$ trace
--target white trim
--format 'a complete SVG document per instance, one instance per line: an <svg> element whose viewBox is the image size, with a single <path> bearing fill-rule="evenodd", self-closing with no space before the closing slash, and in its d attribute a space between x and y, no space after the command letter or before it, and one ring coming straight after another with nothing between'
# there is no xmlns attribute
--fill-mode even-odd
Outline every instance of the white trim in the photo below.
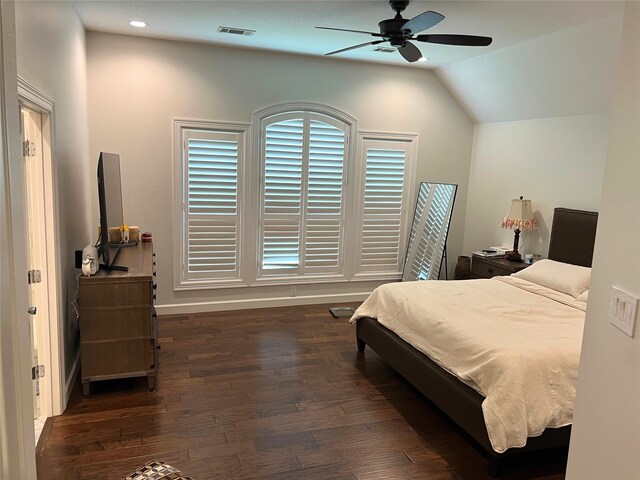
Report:
<svg viewBox="0 0 640 480"><path fill-rule="evenodd" d="M33 109L41 112L50 114L53 112L55 103L53 99L23 78L18 75L17 80L19 97L25 105Z"/></svg>
<svg viewBox="0 0 640 480"><path fill-rule="evenodd" d="M251 299L233 300L176 304L158 305L156 308L158 315L169 315L193 313L200 313L220 311L238 310L301 305L310 305L318 303L333 303L362 301L370 295L371 291L363 292L341 294L333 294L311 295L291 297L274 297L266 299Z"/></svg>
<svg viewBox="0 0 640 480"><path fill-rule="evenodd" d="M357 123L356 118L345 112L334 107L314 102L291 102L268 106L253 113L253 126L257 127L264 119L277 114L297 111L304 112L312 112L327 115L335 118L349 125L355 130Z"/></svg>
<svg viewBox="0 0 640 480"><path fill-rule="evenodd" d="M184 280L180 285L174 286L173 290L174 292L181 291L208 290L236 288L244 288L249 286L245 282L240 279L233 279L228 280L224 279L214 279L210 280Z"/></svg>
<svg viewBox="0 0 640 480"><path fill-rule="evenodd" d="M401 281L402 274L398 272L387 272L383 273L369 272L361 272L355 274L349 281L376 281L380 280L391 281Z"/></svg>
<svg viewBox="0 0 640 480"><path fill-rule="evenodd" d="M42 121L41 128L43 144L43 162L45 217L46 270L47 274L49 322L45 327L44 365L49 373L44 377L47 388L43 389L50 394L41 397L42 415L47 417L62 414L68 402L62 389L65 382L63 365L64 361L64 348L62 343L61 324L64 314L62 307L65 301L60 299L60 286L62 282L60 264L61 255L58 247L60 235L59 231L57 195L57 170L54 166L53 151L53 132L55 109L55 100L19 76L17 80L18 87L19 105L41 113Z"/></svg>
<svg viewBox="0 0 640 480"><path fill-rule="evenodd" d="M69 377L66 382L64 387L65 393L65 405L69 401L73 388L76 379L79 372L80 362L80 351L79 349L72 365Z"/></svg>

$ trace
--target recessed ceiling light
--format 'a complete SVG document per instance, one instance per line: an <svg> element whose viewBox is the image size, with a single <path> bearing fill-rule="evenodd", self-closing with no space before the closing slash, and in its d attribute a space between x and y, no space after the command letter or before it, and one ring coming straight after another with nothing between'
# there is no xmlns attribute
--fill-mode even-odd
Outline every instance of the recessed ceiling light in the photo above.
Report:
<svg viewBox="0 0 640 480"><path fill-rule="evenodd" d="M424 57L420 57L418 60L418 61L423 62L427 61L428 59L429 58L422 56Z"/></svg>
<svg viewBox="0 0 640 480"><path fill-rule="evenodd" d="M147 25L145 22L137 20L133 20L128 23L131 25L131 26L139 28L143 28L147 26Z"/></svg>

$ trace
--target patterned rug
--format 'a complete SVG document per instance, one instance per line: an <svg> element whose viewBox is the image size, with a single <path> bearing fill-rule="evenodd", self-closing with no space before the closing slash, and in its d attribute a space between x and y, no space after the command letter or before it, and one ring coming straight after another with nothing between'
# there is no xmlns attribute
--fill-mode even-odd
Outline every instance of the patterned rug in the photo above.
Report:
<svg viewBox="0 0 640 480"><path fill-rule="evenodd" d="M190 477L186 476L180 471L164 462L158 461L153 461L146 464L135 471L127 475L124 480L194 480Z"/></svg>

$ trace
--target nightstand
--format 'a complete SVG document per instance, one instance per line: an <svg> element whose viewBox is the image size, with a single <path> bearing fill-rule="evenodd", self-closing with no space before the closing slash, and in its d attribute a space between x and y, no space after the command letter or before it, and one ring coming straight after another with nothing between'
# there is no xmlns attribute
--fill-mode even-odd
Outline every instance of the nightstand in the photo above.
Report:
<svg viewBox="0 0 640 480"><path fill-rule="evenodd" d="M490 278L494 276L500 276L513 274L528 267L528 264L520 262L512 262L500 257L481 257L476 255L472 255L471 268L471 278Z"/></svg>

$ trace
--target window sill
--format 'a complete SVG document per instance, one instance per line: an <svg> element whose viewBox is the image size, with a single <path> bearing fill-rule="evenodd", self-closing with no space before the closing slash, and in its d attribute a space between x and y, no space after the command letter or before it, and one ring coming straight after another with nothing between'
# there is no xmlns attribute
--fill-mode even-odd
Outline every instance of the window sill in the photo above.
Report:
<svg viewBox="0 0 640 480"><path fill-rule="evenodd" d="M401 274L396 273L386 274L372 274L359 274L350 279L341 275L310 277L276 278L261 278L250 284L246 283L242 280L232 281L186 281L173 287L173 292L185 291L208 290L278 286L307 285L315 284L338 283L342 284L368 282L385 281L397 281L401 279Z"/></svg>
<svg viewBox="0 0 640 480"><path fill-rule="evenodd" d="M174 292L181 291L207 290L237 288L245 288L250 286L241 279L227 280L185 280L174 286L173 290Z"/></svg>

